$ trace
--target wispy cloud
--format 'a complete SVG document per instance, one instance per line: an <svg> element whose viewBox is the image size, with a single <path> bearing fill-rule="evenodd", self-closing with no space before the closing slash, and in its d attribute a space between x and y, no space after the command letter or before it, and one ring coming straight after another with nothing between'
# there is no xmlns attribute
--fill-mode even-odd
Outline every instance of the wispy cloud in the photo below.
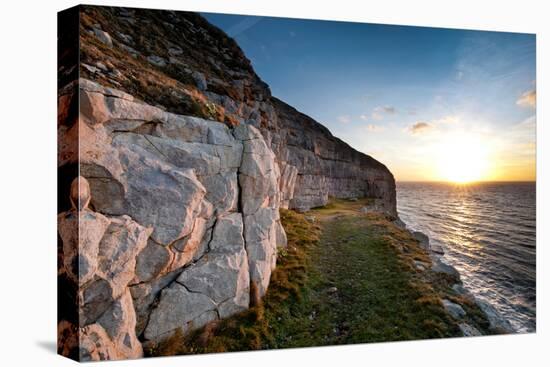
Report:
<svg viewBox="0 0 550 367"><path fill-rule="evenodd" d="M262 17L256 16L247 16L239 22L228 29L226 33L231 37L235 37L240 34L244 32L255 25L263 19Z"/></svg>
<svg viewBox="0 0 550 367"><path fill-rule="evenodd" d="M536 91L535 89L524 92L521 96L520 96L516 102L516 104L522 107L535 108L536 106Z"/></svg>
<svg viewBox="0 0 550 367"><path fill-rule="evenodd" d="M365 114L363 114L359 116L360 119L364 121L368 121L369 120L369 116Z"/></svg>
<svg viewBox="0 0 550 367"><path fill-rule="evenodd" d="M433 125L430 124L426 122L423 122L419 121L410 126L409 126L408 130L411 134L416 135L427 132L433 128Z"/></svg>
<svg viewBox="0 0 550 367"><path fill-rule="evenodd" d="M368 124L367 126L367 130L371 132L379 132L384 130L384 128L382 126L373 124Z"/></svg>
<svg viewBox="0 0 550 367"><path fill-rule="evenodd" d="M394 114L397 112L396 108L392 106L387 105L385 106L379 106L374 108L372 114L372 118L375 120L382 120L384 117L384 115Z"/></svg>
<svg viewBox="0 0 550 367"><path fill-rule="evenodd" d="M447 115L449 116L445 116L433 122L436 124L455 124L459 122L461 117L453 115Z"/></svg>
<svg viewBox="0 0 550 367"><path fill-rule="evenodd" d="M396 111L395 107L391 106L385 106L381 107L378 107L385 113L390 114L394 114Z"/></svg>
<svg viewBox="0 0 550 367"><path fill-rule="evenodd" d="M348 124L351 120L351 119L349 115L342 115L337 117L338 122L342 123L343 124Z"/></svg>

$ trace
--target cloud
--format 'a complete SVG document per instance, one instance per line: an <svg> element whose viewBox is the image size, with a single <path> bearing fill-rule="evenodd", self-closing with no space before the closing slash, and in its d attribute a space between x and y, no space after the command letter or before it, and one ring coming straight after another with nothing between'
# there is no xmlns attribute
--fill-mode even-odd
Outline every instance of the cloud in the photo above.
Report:
<svg viewBox="0 0 550 367"><path fill-rule="evenodd" d="M368 121L369 119L368 115L364 114L363 114L359 116L360 119L364 121Z"/></svg>
<svg viewBox="0 0 550 367"><path fill-rule="evenodd" d="M383 106L379 107L376 107L385 113L390 114L394 114L396 111L395 107L391 106Z"/></svg>
<svg viewBox="0 0 550 367"><path fill-rule="evenodd" d="M382 126L373 124L368 124L367 126L367 130L371 132L379 132L384 130L384 128Z"/></svg>
<svg viewBox="0 0 550 367"><path fill-rule="evenodd" d="M434 123L439 124L455 124L459 122L460 121L460 117L453 115L449 115L434 121Z"/></svg>
<svg viewBox="0 0 550 367"><path fill-rule="evenodd" d="M528 91L524 92L516 102L517 105L523 107L535 108L536 106L536 90L535 89Z"/></svg>
<svg viewBox="0 0 550 367"><path fill-rule="evenodd" d="M351 120L349 115L342 115L337 118L338 122L342 123L343 124L348 124Z"/></svg>
<svg viewBox="0 0 550 367"><path fill-rule="evenodd" d="M262 17L256 16L247 16L239 22L235 24L228 29L226 33L231 37L233 38L246 31L255 25L263 19Z"/></svg>
<svg viewBox="0 0 550 367"><path fill-rule="evenodd" d="M372 119L377 120L381 120L383 119L383 115L382 114L377 112L373 112L372 115Z"/></svg>
<svg viewBox="0 0 550 367"><path fill-rule="evenodd" d="M372 118L375 120L382 120L386 114L395 114L397 111L395 107L386 105L387 106L379 106L374 108L372 114Z"/></svg>
<svg viewBox="0 0 550 367"><path fill-rule="evenodd" d="M432 129L434 127L430 124L425 122L420 122L420 121L415 123L408 128L409 132L414 135L420 134Z"/></svg>

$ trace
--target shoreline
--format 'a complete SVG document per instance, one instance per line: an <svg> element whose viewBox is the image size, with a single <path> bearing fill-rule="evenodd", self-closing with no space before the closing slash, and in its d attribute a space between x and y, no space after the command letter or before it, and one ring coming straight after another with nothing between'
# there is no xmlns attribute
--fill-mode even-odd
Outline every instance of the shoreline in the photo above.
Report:
<svg viewBox="0 0 550 367"><path fill-rule="evenodd" d="M508 334L514 334L518 333L509 321L501 315L498 312L489 302L482 300L477 297L464 287L460 272L453 266L444 261L445 251L441 245L431 245L429 236L420 231L416 231L408 227L407 224L398 217L394 222L399 227L409 232L430 255L433 264L431 270L437 273L441 273L453 276L457 278L457 283L452 286L454 291L463 296L474 300L476 304L483 312L487 318L492 328L501 333Z"/></svg>

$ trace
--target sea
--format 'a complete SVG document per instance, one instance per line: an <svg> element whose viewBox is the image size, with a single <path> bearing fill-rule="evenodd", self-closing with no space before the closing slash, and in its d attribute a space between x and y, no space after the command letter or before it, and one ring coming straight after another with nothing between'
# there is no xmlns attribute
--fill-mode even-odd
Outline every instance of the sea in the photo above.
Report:
<svg viewBox="0 0 550 367"><path fill-rule="evenodd" d="M460 272L464 286L477 298L488 303L505 319L511 324L515 332L520 333L534 332L536 328L536 184L530 182L507 183L499 182L466 184L402 182L397 184L397 207L400 218L410 230L420 231L429 236L431 244L438 244L446 251L442 259Z"/></svg>

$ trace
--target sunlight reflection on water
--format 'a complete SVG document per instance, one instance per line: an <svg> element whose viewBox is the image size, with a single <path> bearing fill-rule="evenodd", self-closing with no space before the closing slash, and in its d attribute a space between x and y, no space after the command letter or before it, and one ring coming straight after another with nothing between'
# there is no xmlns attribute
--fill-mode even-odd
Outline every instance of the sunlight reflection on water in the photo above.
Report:
<svg viewBox="0 0 550 367"><path fill-rule="evenodd" d="M397 183L397 204L400 217L411 229L421 231L430 237L430 243L441 245L445 250L445 260L459 270L465 287L480 299L489 303L505 318L509 321L517 332L534 332L536 325L536 293L536 191L534 183L483 183L467 185L458 185L443 183Z"/></svg>

